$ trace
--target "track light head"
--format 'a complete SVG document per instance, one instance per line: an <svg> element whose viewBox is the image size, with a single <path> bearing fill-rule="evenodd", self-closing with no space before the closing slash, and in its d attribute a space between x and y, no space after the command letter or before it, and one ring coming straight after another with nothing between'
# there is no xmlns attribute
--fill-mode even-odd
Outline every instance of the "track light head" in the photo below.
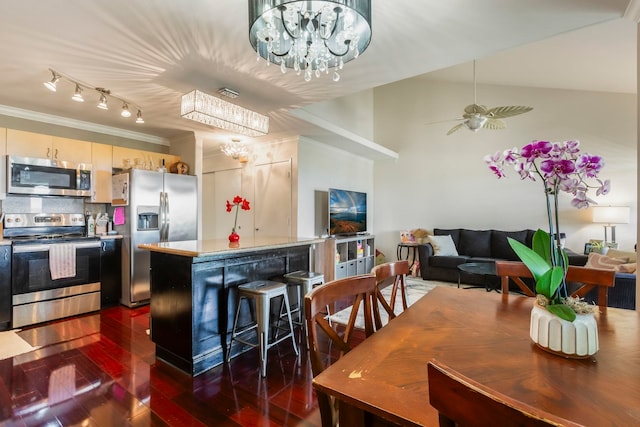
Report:
<svg viewBox="0 0 640 427"><path fill-rule="evenodd" d="M99 102L97 106L99 108L104 110L108 110L107 99L105 93L106 92L98 91L102 93L101 94Z"/></svg>
<svg viewBox="0 0 640 427"><path fill-rule="evenodd" d="M76 84L75 92L73 96L72 95L72 100L76 101L77 102L84 102L84 99L82 95L82 88L79 86L81 85Z"/></svg>
<svg viewBox="0 0 640 427"><path fill-rule="evenodd" d="M123 103L121 112L121 116L127 118L131 116L131 112L130 111L127 103Z"/></svg>
<svg viewBox="0 0 640 427"><path fill-rule="evenodd" d="M44 85L46 88L53 92L56 92L57 88L57 83L60 79L62 77L55 72L56 71L51 70L52 74L52 77L51 81L45 82Z"/></svg>
<svg viewBox="0 0 640 427"><path fill-rule="evenodd" d="M136 123L139 124L144 124L144 120L142 116L142 111L140 110L138 110L137 113Z"/></svg>

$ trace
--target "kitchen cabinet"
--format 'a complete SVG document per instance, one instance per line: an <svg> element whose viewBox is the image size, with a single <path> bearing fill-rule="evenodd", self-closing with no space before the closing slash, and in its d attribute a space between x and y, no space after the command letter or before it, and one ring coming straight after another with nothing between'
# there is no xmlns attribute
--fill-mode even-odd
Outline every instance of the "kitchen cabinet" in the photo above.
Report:
<svg viewBox="0 0 640 427"><path fill-rule="evenodd" d="M6 171L7 165L5 157L7 153L6 134L6 128L0 128L0 199L6 198L6 183L7 173Z"/></svg>
<svg viewBox="0 0 640 427"><path fill-rule="evenodd" d="M91 143L89 142L24 131L11 129L7 129L6 135L7 153L15 156L39 158L46 158L54 160L62 160L77 163L91 163Z"/></svg>
<svg viewBox="0 0 640 427"><path fill-rule="evenodd" d="M92 156L91 160L92 170L92 190L90 202L95 203L111 203L111 193L112 183L111 179L112 173L112 146L104 144L92 143Z"/></svg>
<svg viewBox="0 0 640 427"><path fill-rule="evenodd" d="M11 255L12 245L1 245L0 248L0 330L6 330L11 328L12 295L11 288Z"/></svg>
<svg viewBox="0 0 640 427"><path fill-rule="evenodd" d="M101 307L106 307L116 305L120 302L121 294L121 270L122 266L121 257L121 253L122 239L118 238L106 238L101 241L100 271L101 291Z"/></svg>

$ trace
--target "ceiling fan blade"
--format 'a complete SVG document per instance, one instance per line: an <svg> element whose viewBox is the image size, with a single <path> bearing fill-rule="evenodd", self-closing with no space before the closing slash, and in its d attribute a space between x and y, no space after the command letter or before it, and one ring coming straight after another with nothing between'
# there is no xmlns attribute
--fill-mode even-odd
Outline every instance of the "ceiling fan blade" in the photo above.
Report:
<svg viewBox="0 0 640 427"><path fill-rule="evenodd" d="M464 112L467 114L477 114L475 113L482 114L487 114L489 111L486 106L482 105L474 104L472 104L465 107Z"/></svg>
<svg viewBox="0 0 640 427"><path fill-rule="evenodd" d="M493 130L497 130L506 128L506 123L502 120L494 118L488 118L486 122L484 123L483 128Z"/></svg>
<svg viewBox="0 0 640 427"><path fill-rule="evenodd" d="M495 107L488 110L487 115L490 117L498 119L503 118L510 117L528 112L532 110L532 107L524 106L502 106L498 107Z"/></svg>
<svg viewBox="0 0 640 427"><path fill-rule="evenodd" d="M447 133L447 135L449 135L455 132L461 128L462 126L463 128L464 123L460 123L451 128Z"/></svg>
<svg viewBox="0 0 640 427"><path fill-rule="evenodd" d="M429 122L425 123L426 125L430 125L444 123L452 122L457 121L464 120L464 118L457 118L455 119L444 120Z"/></svg>

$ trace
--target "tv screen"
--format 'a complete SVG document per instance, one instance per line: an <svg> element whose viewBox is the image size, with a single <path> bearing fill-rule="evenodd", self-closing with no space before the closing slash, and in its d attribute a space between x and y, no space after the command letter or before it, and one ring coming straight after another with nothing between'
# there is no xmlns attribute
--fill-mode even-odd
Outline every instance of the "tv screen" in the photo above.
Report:
<svg viewBox="0 0 640 427"><path fill-rule="evenodd" d="M350 235L367 232L367 206L366 193L330 188L328 192L329 218L329 235Z"/></svg>

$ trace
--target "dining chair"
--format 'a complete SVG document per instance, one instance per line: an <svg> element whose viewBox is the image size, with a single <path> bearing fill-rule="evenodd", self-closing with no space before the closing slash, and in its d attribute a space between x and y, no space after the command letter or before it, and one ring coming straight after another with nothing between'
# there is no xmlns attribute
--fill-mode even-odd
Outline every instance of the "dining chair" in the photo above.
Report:
<svg viewBox="0 0 640 427"><path fill-rule="evenodd" d="M588 292L597 287L598 291L598 305L601 312L605 313L608 305L608 290L615 285L615 271L576 266L570 265L567 270L566 281L572 283L578 283L577 288L571 290L571 296L578 297L584 297ZM524 283L522 278L530 278L534 277L524 263L515 261L496 261L496 275L501 278L501 288L503 294L508 294L509 290L509 280L512 280L528 296L535 296L535 292Z"/></svg>
<svg viewBox="0 0 640 427"><path fill-rule="evenodd" d="M383 327L379 306L381 306L386 311L389 321L396 317L395 307L398 291L400 292L402 303L402 311L408 308L405 282L405 278L410 272L408 260L401 260L399 261L385 263L375 266L370 272L376 276L375 300L377 301L373 308L374 321L376 330ZM390 296L388 302L381 290L388 287L392 285Z"/></svg>
<svg viewBox="0 0 640 427"><path fill-rule="evenodd" d="M532 427L555 426L577 427L582 425L575 423L511 398L477 382L463 375L435 359L428 362L428 383L430 404L439 412L439 427L481 427L493 425L504 427Z"/></svg>
<svg viewBox="0 0 640 427"><path fill-rule="evenodd" d="M333 361L334 357L338 358L350 351L355 343L354 339L355 323L360 310L364 319L365 332L365 338L371 336L374 332L372 316L372 303L375 296L376 279L373 274L355 276L334 280L315 288L305 295L305 314L307 325L307 331L309 354L313 376L317 376ZM333 427L337 426L338 416L337 409L333 398L317 390L316 391L323 427ZM326 309L327 305L344 304L351 303L349 319L345 326L336 322L329 323Z"/></svg>

